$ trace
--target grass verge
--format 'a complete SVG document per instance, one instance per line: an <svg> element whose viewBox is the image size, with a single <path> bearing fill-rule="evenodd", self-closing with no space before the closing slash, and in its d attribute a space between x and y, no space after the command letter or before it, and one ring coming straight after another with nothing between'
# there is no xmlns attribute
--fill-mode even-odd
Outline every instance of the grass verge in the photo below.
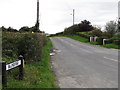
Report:
<svg viewBox="0 0 120 90"><path fill-rule="evenodd" d="M47 44L44 46L43 51L42 60L34 62L30 62L30 63L25 65L24 69L25 71L25 75L24 80L18 80L14 77L15 75L9 74L7 78L8 78L8 86L7 88L3 88L3 89L12 88L58 88L58 87L55 82L55 75L53 74L50 62L50 57L49 53L51 48L52 48L52 44L50 40L47 37ZM8 72L6 73L12 73L10 72L12 71ZM18 73L15 74L17 75ZM17 72L17 70L15 71Z"/></svg>
<svg viewBox="0 0 120 90"><path fill-rule="evenodd" d="M90 41L86 38L75 35L67 35L64 37L68 37L75 40L86 43L89 43L93 45L98 45L98 43L96 42L88 42ZM108 48L120 49L120 46L119 45L111 44L107 44L103 45L100 45L100 46Z"/></svg>
<svg viewBox="0 0 120 90"><path fill-rule="evenodd" d="M76 40L87 43L88 42L90 41L86 38L81 37L76 35L67 35L65 36L73 39Z"/></svg>
<svg viewBox="0 0 120 90"><path fill-rule="evenodd" d="M120 49L120 46L119 45L111 44L106 44L101 46L104 46L102 47L111 48Z"/></svg>

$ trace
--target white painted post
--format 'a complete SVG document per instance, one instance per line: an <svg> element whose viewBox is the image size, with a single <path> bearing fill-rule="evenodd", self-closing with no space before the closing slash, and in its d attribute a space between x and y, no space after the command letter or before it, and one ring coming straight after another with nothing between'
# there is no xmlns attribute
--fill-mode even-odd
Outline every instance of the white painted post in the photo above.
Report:
<svg viewBox="0 0 120 90"><path fill-rule="evenodd" d="M94 41L95 43L98 37L96 35L94 38Z"/></svg>
<svg viewBox="0 0 120 90"><path fill-rule="evenodd" d="M104 42L108 39L103 39L103 45L106 43Z"/></svg>
<svg viewBox="0 0 120 90"><path fill-rule="evenodd" d="M91 41L91 36L90 38L90 43Z"/></svg>
<svg viewBox="0 0 120 90"><path fill-rule="evenodd" d="M90 37L90 42L93 42L93 37Z"/></svg>

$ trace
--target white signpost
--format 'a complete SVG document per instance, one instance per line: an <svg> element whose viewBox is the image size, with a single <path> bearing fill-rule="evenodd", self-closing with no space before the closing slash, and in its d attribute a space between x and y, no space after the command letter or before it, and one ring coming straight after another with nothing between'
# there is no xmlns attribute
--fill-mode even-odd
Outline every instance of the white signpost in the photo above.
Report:
<svg viewBox="0 0 120 90"><path fill-rule="evenodd" d="M17 60L19 61L16 61L6 65L6 70L9 70L18 66L21 65L21 60Z"/></svg>

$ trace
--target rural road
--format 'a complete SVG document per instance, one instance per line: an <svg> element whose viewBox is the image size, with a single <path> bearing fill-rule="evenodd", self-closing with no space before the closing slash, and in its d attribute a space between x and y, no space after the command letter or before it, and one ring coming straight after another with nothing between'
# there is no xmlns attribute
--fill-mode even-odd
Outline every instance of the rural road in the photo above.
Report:
<svg viewBox="0 0 120 90"><path fill-rule="evenodd" d="M63 37L53 37L51 38L50 38L54 46L55 55L53 56L51 56L52 64L57 78L58 84L60 88L118 88L118 50L116 49L109 49L101 47L88 44L76 41L69 38Z"/></svg>

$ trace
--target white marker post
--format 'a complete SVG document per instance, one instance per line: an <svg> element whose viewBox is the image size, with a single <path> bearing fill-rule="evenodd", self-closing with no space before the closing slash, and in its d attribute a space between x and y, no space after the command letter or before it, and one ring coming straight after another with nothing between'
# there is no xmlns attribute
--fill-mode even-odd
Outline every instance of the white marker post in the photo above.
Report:
<svg viewBox="0 0 120 90"><path fill-rule="evenodd" d="M109 40L107 39L103 39L103 45L104 45L106 40Z"/></svg>

